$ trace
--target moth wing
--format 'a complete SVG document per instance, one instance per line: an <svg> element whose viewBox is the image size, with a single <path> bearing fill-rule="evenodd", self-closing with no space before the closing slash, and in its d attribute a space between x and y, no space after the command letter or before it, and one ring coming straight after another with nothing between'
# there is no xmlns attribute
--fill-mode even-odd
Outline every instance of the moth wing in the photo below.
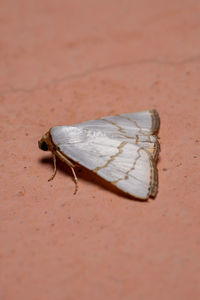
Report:
<svg viewBox="0 0 200 300"><path fill-rule="evenodd" d="M136 144L129 142L130 138L125 139L123 135L110 135L110 130L104 123L105 129L102 135L102 124L96 132L95 126L100 126L96 123L93 123L93 126L89 130L87 126L82 127L78 125L74 126L59 126L55 127L50 130L53 142L57 145L63 154L83 166L93 171L125 192L137 198L146 199L150 196L155 196L158 188L157 171L154 159L148 151Z"/></svg>
<svg viewBox="0 0 200 300"><path fill-rule="evenodd" d="M160 125L160 120L158 112L155 110L146 110L148 111L143 111L139 112L123 114L115 116L108 116L97 120L93 120L81 123L76 126L78 126L82 127L82 126L86 127L86 126L90 127L95 128L101 127L102 129L106 127L109 129L109 124L113 132L119 132L129 137L134 137L138 134L139 135L153 135L157 133L159 129ZM113 127L114 125L115 129Z"/></svg>
<svg viewBox="0 0 200 300"><path fill-rule="evenodd" d="M149 111L145 111L128 114L121 114L120 117L127 119L138 127L139 131L143 132L145 134L153 135L157 133L160 127L160 120L158 112L155 110L147 110Z"/></svg>
<svg viewBox="0 0 200 300"><path fill-rule="evenodd" d="M160 120L158 112L155 110L148 110L140 112L133 113L123 114L116 116L108 116L97 120L93 120L85 122L75 125L75 126L84 130L105 132L109 136L113 138L118 138L126 140L130 143L137 144L141 147L145 148L152 156L156 161L160 151L160 146L156 135L159 129L160 125Z"/></svg>

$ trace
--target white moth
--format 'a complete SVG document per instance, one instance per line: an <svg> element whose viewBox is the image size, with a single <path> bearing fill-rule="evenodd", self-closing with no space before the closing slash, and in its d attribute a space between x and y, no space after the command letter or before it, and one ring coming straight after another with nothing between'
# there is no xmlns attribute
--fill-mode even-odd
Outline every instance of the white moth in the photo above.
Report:
<svg viewBox="0 0 200 300"><path fill-rule="evenodd" d="M160 120L157 111L153 110L138 112L105 117L97 120L93 120L70 126L57 126L50 129L42 138L38 143L40 149L45 151L49 150L53 153L54 168L54 172L49 180L54 179L56 172L56 156L67 164L71 169L74 177L75 185L75 194L77 190L77 178L74 169L75 165L74 162L91 170L126 193L140 199L147 199L156 196L158 189L158 173L156 163L160 149L157 134L160 124Z"/></svg>

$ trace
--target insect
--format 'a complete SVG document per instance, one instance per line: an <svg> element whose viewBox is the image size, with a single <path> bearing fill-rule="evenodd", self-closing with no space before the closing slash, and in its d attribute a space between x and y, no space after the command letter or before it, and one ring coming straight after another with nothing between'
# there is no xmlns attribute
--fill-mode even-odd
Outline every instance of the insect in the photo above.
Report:
<svg viewBox="0 0 200 300"><path fill-rule="evenodd" d="M56 174L56 158L58 158L70 167L75 181L75 193L77 192L78 186L78 180L75 171L75 164L81 165L94 172L121 190L136 198L145 199L156 196L158 189L158 173L156 164L160 150L157 134L160 126L160 120L157 110L149 110L140 112L123 114L115 116L109 116L97 120L93 120L70 126L57 126L50 129L41 139L38 143L40 149L52 152L54 165L54 171L49 180L52 180Z"/></svg>

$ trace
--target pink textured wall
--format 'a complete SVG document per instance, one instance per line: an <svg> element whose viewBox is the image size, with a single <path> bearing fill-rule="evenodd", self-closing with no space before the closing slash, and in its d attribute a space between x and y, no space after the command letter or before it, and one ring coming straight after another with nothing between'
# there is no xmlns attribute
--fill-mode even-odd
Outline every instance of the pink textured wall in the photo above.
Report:
<svg viewBox="0 0 200 300"><path fill-rule="evenodd" d="M159 1L129 0L41 1L9 0L0 6L0 124L1 156L0 171L1 175L0 224L0 300L42 299L74 300L163 299L200 299L200 214L200 138L199 134L200 120L200 1L190 0ZM159 111L161 119L161 128L160 132L161 152L158 164L160 184L157 199L146 202L130 200L113 191L85 170L79 174L79 193L73 196L74 184L69 170L60 163L58 167L58 174L52 183L46 182L52 173L51 154L38 150L37 140L52 126L72 124L112 114L137 111L153 108Z"/></svg>

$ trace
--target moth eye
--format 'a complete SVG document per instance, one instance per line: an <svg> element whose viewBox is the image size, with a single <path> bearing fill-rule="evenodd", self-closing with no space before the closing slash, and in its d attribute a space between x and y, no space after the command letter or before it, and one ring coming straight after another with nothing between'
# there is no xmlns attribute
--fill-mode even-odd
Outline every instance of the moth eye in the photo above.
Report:
<svg viewBox="0 0 200 300"><path fill-rule="evenodd" d="M47 143L43 141L40 147L43 151L48 151L48 147Z"/></svg>

